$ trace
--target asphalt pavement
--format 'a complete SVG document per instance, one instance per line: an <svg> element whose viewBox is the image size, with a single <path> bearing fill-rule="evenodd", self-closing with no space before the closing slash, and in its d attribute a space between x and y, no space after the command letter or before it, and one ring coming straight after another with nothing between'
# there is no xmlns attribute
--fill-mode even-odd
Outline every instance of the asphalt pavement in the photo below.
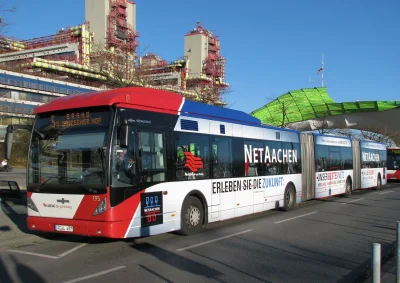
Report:
<svg viewBox="0 0 400 283"><path fill-rule="evenodd" d="M372 243L379 242L383 248L392 245L396 235L396 222L399 218L400 185L391 184L380 190L369 190L356 192L350 197L334 197L320 201L311 201L290 212L272 211L209 225L202 233L186 237L171 233L138 239L120 240L63 236L42 243L16 247L0 252L0 282L111 282L117 279L121 282L324 282L353 282L363 275L365 263L370 260Z"/></svg>

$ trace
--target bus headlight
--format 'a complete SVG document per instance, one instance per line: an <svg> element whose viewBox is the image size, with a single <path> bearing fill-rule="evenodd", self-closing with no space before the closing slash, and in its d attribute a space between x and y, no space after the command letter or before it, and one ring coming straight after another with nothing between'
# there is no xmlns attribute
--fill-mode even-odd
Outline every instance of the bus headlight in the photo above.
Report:
<svg viewBox="0 0 400 283"><path fill-rule="evenodd" d="M28 197L27 195L27 207L34 211L38 212L38 210L35 204L29 195Z"/></svg>
<svg viewBox="0 0 400 283"><path fill-rule="evenodd" d="M103 213L107 210L106 203L106 198L104 198L99 204L96 208L93 213L93 215L97 215Z"/></svg>

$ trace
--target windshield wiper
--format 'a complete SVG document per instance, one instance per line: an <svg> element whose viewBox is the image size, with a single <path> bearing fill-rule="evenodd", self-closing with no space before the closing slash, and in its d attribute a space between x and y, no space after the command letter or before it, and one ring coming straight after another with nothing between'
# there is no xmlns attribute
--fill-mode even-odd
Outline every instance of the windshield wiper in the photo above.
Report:
<svg viewBox="0 0 400 283"><path fill-rule="evenodd" d="M97 193L97 190L90 188L86 187L80 180L79 182L79 178L69 177L64 177L61 179L66 180L68 184L72 184L77 186L77 188L83 189L89 192L90 193ZM69 180L75 180L71 182L69 182L67 181Z"/></svg>
<svg viewBox="0 0 400 283"><path fill-rule="evenodd" d="M97 194L99 192L95 189L89 188L80 183L79 184L78 182L77 187L83 189L88 192L91 193Z"/></svg>
<svg viewBox="0 0 400 283"><path fill-rule="evenodd" d="M41 140L45 139L45 134L44 134L41 132L37 130L33 130L33 133L40 137L40 139L43 139Z"/></svg>
<svg viewBox="0 0 400 283"><path fill-rule="evenodd" d="M50 177L40 184L38 187L34 189L34 191L39 192L42 187L50 180L54 178L58 178L58 176L52 176Z"/></svg>
<svg viewBox="0 0 400 283"><path fill-rule="evenodd" d="M68 180L78 180L78 178L66 177L61 177L61 178L57 176L51 176L42 183L36 188L33 190L36 192L40 192L41 188L50 180L55 178L59 179ZM85 186L80 182L78 182L80 181L70 182L78 187L76 188L83 189L90 193L97 193L99 192L95 189L89 188Z"/></svg>

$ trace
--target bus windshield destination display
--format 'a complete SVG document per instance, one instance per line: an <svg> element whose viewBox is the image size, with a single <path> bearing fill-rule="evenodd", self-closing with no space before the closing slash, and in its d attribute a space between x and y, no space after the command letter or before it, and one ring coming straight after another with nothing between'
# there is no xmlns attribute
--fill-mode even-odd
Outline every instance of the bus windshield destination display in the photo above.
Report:
<svg viewBox="0 0 400 283"><path fill-rule="evenodd" d="M51 122L51 126L52 128L73 127L80 126L93 125L97 125L101 124L103 118L99 117L91 117L91 113L88 111L86 112L66 113L66 114L62 116L58 116L52 115L50 117Z"/></svg>

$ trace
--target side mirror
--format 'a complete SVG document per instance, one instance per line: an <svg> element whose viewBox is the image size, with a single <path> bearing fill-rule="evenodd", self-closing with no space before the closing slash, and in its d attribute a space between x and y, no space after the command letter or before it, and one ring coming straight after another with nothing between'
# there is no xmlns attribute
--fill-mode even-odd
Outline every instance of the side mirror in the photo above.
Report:
<svg viewBox="0 0 400 283"><path fill-rule="evenodd" d="M121 148L127 148L129 144L128 145L129 139L129 126L126 124L124 124L120 126L120 144L119 144Z"/></svg>
<svg viewBox="0 0 400 283"><path fill-rule="evenodd" d="M12 145L13 141L13 130L11 125L10 124L7 128L6 137L5 135L4 150L4 155L5 159L10 160L11 156Z"/></svg>

